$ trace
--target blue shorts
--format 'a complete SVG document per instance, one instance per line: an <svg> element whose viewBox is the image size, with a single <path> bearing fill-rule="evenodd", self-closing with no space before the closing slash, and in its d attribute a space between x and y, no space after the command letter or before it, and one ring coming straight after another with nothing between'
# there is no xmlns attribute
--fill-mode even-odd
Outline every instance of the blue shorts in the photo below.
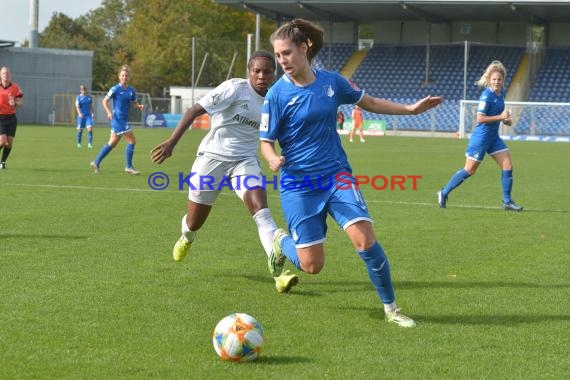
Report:
<svg viewBox="0 0 570 380"><path fill-rule="evenodd" d="M116 135L120 135L131 132L131 128L128 124L127 121L124 121L113 119L111 123L112 132Z"/></svg>
<svg viewBox="0 0 570 380"><path fill-rule="evenodd" d="M508 150L508 148L504 141L498 136L491 139L484 139L477 137L472 137L466 149L466 157L476 161L482 161L485 155L486 154L493 155L500 152Z"/></svg>
<svg viewBox="0 0 570 380"><path fill-rule="evenodd" d="M341 184L337 180L329 189L318 189L308 192L289 191L281 193L281 206L290 232L295 242L296 247L301 248L312 246L324 242L327 230L326 218L329 213L339 226L344 229L355 223L363 220L372 222L365 202L360 191L355 188L354 181L351 187L345 179Z"/></svg>
<svg viewBox="0 0 570 380"><path fill-rule="evenodd" d="M77 117L77 129L82 129L86 127L92 127L93 125L93 119L91 115L87 115L89 116L79 117Z"/></svg>

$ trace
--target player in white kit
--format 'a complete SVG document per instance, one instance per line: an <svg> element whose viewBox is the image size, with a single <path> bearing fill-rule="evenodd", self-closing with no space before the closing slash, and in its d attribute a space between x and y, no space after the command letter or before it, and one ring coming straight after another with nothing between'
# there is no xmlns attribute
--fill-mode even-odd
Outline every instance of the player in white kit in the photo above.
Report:
<svg viewBox="0 0 570 380"><path fill-rule="evenodd" d="M196 233L205 222L214 203L224 187L232 189L242 200L250 212L257 226L260 240L268 257L272 254L274 241L278 244L285 231L277 228L267 204L266 184L257 156L259 140L259 128L264 97L273 81L276 66L273 55L263 50L253 53L248 63L248 79L235 78L225 81L187 110L170 137L151 151L151 160L160 164L170 157L177 143L196 118L206 113L211 116L210 130L201 142L188 181L189 191L187 212L182 219L182 235L175 245L173 251L174 261L182 261L196 238ZM287 292L298 283L298 276L287 271L282 273L275 273L276 287L279 293Z"/></svg>

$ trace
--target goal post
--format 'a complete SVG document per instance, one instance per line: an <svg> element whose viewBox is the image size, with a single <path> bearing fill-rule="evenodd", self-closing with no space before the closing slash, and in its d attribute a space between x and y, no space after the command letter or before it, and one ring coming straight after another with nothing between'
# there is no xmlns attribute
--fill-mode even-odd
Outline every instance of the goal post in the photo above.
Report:
<svg viewBox="0 0 570 380"><path fill-rule="evenodd" d="M504 106L511 111L513 121L511 127L501 124L499 133L503 139L510 140L542 141L561 142L570 142L570 103L534 102L525 102L507 101ZM458 134L460 138L464 138L469 137L473 129L476 125L476 114L479 101L473 100L461 100L459 113L460 117Z"/></svg>
<svg viewBox="0 0 570 380"><path fill-rule="evenodd" d="M53 95L53 105L52 112L49 118L52 125L70 125L75 126L76 122L77 114L75 105L75 101L78 93L69 93L57 93ZM141 111L133 107L129 109L129 124L136 126L144 126L144 115L153 111L153 106L149 93L137 93L137 101L144 106L144 110ZM89 93L92 97L94 112L94 123L97 125L108 125L109 121L107 120L106 113L102 105L102 101L107 92L99 91L93 91Z"/></svg>

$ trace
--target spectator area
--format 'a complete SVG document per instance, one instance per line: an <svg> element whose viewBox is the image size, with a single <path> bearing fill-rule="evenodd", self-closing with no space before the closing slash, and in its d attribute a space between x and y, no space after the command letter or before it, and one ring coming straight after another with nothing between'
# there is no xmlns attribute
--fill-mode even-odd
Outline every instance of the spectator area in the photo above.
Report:
<svg viewBox="0 0 570 380"><path fill-rule="evenodd" d="M377 46L372 48L352 77L355 83L372 95L400 102L410 103L430 94L443 95L447 102L434 113L411 117L395 117L365 112L365 118L371 120L385 120L389 129L432 130L433 120L437 120L436 130L445 131L456 131L459 124L459 100L463 98L464 86L463 70L464 64L464 45L430 46L430 52L428 81L426 81L426 60L427 54L425 46ZM466 90L468 99L477 99L480 91L474 84L491 60L500 59L509 69L508 84L524 53L524 48L511 48L488 46L471 45L469 52L468 76ZM333 71L339 71L357 48L353 45L342 44L324 47L315 60L316 67ZM340 108L348 116L352 110L352 105L345 105Z"/></svg>
<svg viewBox="0 0 570 380"><path fill-rule="evenodd" d="M372 95L404 103L412 103L430 94L444 96L445 103L432 112L417 116L397 116L381 115L365 112L365 120L385 120L388 129L452 132L457 131L459 124L459 101L466 95L466 99L477 100L481 91L475 84L491 60L499 60L505 64L507 71L506 86L508 88L525 53L525 48L521 47L489 46L476 44L469 45L466 81L463 76L465 49L463 44L455 45L432 45L429 50L429 65L426 65L428 51L425 46L374 46L354 73L352 81ZM548 49L529 95L529 102L570 102L570 49ZM517 134L532 134L551 135L559 133L570 134L570 112L563 109L553 113L551 109L537 108L532 110L523 110L518 120L516 130ZM315 59L316 67L332 71L340 71L357 48L353 44L326 45ZM353 105L342 105L341 109L349 118Z"/></svg>

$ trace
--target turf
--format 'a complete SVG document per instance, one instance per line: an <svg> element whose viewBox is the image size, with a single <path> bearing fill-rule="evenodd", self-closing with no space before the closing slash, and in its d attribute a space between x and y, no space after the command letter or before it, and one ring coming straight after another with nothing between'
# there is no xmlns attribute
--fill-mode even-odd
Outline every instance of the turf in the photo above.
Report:
<svg viewBox="0 0 570 380"><path fill-rule="evenodd" d="M375 224L375 230L390 259L399 306L419 322L416 329L404 329L384 323L381 305L366 275L365 268L343 232L329 219L325 269L318 275L300 274L300 284L288 295L277 295L253 222L239 199L226 190L221 196L186 260L176 264L170 255L186 208L187 190L178 190L178 172L188 174L203 131L188 132L169 161L160 166L150 162L148 152L171 133L163 129L136 129L138 141L134 164L143 173L137 177L124 173L124 142L104 160L100 174L94 176L88 164L108 137L107 128L96 128L94 150L76 149L74 128L20 125L7 169L0 173L0 379L198 379L213 378L290 379L359 379L566 378L570 370L568 358L570 314L570 246L569 241L570 203L568 162L570 143L508 142L515 166L514 200L526 207L521 214L501 210L500 171L488 157L476 175L451 194L446 210L437 207L435 193L463 163L466 140L393 137L368 138L365 144L344 142L355 174L371 176L421 175L416 189L377 190L366 184L362 188ZM211 344L211 332L220 318L235 311L250 313L260 321L267 337L260 359L247 365L219 361ZM154 192L147 183L150 173L164 171L171 179L168 189ZM277 192L270 190L269 201L278 224L284 225Z"/></svg>

